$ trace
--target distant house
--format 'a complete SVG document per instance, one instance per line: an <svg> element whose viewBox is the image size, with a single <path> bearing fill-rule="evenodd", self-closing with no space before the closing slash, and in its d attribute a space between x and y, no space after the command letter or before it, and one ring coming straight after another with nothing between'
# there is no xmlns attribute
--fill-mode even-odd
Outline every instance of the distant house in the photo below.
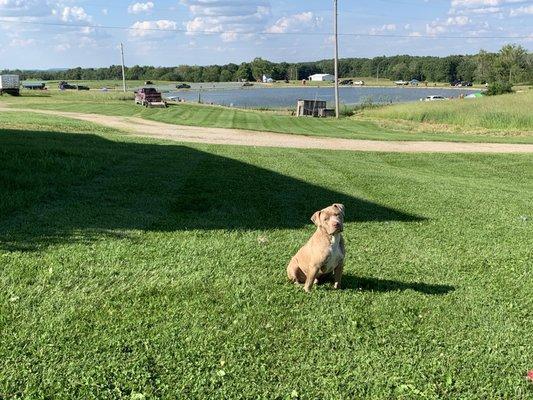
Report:
<svg viewBox="0 0 533 400"><path fill-rule="evenodd" d="M263 75L262 82L265 83L273 83L274 81L274 80L271 76L267 75Z"/></svg>
<svg viewBox="0 0 533 400"><path fill-rule="evenodd" d="M335 77L333 75L329 74L313 74L315 75L311 75L309 78L310 81L327 82L333 82L335 81Z"/></svg>

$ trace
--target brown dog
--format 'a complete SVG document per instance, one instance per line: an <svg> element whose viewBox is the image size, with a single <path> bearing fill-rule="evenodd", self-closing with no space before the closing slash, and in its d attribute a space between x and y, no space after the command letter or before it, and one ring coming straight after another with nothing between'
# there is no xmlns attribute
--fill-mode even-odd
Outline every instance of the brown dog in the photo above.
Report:
<svg viewBox="0 0 533 400"><path fill-rule="evenodd" d="M334 204L316 213L311 217L311 221L318 227L316 231L310 239L296 254L291 260L287 268L288 278L295 283L304 283L304 288L306 292L310 292L314 283L317 283L319 278L334 275L334 288L339 290L343 271L345 252L344 241L342 235L344 219L344 213L345 207L341 204Z"/></svg>

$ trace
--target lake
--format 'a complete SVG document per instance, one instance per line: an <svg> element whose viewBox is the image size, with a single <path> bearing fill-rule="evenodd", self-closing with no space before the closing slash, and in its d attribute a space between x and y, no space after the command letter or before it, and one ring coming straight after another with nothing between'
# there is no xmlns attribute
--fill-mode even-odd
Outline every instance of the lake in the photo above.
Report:
<svg viewBox="0 0 533 400"><path fill-rule="evenodd" d="M175 90L164 94L167 99L182 99L188 102L197 102L200 96L202 102L242 108L295 108L297 99L313 99L324 100L328 102L328 106L332 106L334 102L334 89L330 87L265 88L255 87L246 88L228 87L194 87L188 90ZM465 95L480 92L475 89L416 88L403 87L340 87L340 94L341 104L358 104L370 101L374 103L393 103L417 101L427 96L434 95L439 95L447 97L459 97L461 93Z"/></svg>

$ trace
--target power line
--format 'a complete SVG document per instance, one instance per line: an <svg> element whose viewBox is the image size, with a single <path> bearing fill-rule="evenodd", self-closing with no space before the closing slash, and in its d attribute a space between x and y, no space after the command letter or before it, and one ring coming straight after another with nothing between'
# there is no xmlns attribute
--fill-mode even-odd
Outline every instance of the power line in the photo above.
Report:
<svg viewBox="0 0 533 400"><path fill-rule="evenodd" d="M228 30L212 31L202 30L204 31L189 31L185 29L175 28L159 28L137 27L130 27L106 25L56 23L51 22L28 21L18 20L0 19L0 22L18 24L65 27L72 28L82 28L103 29L133 31L161 32L187 34L213 36L224 34L235 34L248 35L252 34L274 36L333 36L332 32L283 32L261 31L256 32L250 31L232 31ZM375 37L398 38L416 38L439 39L531 39L533 34L527 35L514 35L510 36L496 35L479 35L475 36L455 35L448 35L400 34L378 33L350 32L343 33L339 31L338 35L346 37Z"/></svg>

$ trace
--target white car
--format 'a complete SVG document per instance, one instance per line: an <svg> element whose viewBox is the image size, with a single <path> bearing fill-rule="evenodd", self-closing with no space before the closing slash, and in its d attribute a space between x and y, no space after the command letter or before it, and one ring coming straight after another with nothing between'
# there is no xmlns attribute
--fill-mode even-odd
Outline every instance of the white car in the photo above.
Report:
<svg viewBox="0 0 533 400"><path fill-rule="evenodd" d="M437 95L430 95L432 96L428 96L425 98L420 100L423 101L436 101L449 100L449 99L443 96Z"/></svg>

